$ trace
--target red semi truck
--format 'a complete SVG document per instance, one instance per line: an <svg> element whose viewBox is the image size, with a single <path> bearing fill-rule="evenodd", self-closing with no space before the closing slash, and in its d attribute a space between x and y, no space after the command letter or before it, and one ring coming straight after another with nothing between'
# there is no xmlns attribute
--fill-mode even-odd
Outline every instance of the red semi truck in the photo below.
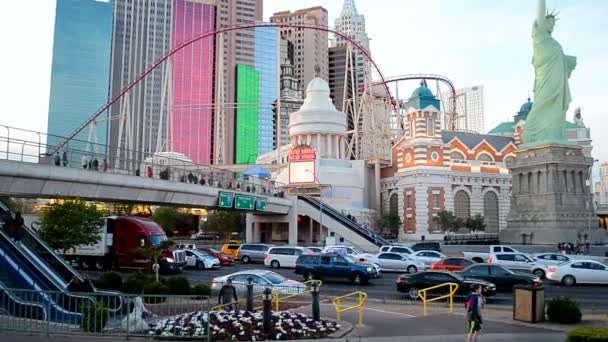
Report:
<svg viewBox="0 0 608 342"><path fill-rule="evenodd" d="M152 270L152 260L141 257L140 248L158 246L162 241L167 240L166 234L158 224L148 218L129 216L108 216L100 233L100 240L95 245L82 245L68 251L64 256L67 261L78 264L82 268L94 270L102 270L106 268ZM185 251L164 249L159 259L160 271L164 273L178 272L182 270L186 263Z"/></svg>

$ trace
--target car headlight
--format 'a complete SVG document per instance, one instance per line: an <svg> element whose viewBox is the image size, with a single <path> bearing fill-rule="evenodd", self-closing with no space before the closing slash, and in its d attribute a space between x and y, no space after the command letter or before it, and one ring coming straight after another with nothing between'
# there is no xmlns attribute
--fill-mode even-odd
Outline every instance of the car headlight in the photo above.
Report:
<svg viewBox="0 0 608 342"><path fill-rule="evenodd" d="M165 262L172 263L174 262L174 259L169 257L169 258L164 259L167 261Z"/></svg>
<svg viewBox="0 0 608 342"><path fill-rule="evenodd" d="M369 271L371 273L373 271L372 267L367 267L366 271L367 270L368 273Z"/></svg>

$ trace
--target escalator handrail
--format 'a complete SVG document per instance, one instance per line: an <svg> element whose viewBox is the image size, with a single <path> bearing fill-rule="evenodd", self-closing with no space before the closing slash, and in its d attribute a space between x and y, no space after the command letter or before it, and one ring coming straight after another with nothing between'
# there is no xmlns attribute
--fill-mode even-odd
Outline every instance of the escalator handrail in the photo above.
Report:
<svg viewBox="0 0 608 342"><path fill-rule="evenodd" d="M342 222L348 224L352 230L353 229L357 231L366 237L369 241L378 242L384 245L391 245L384 238L380 236L376 236L376 238L370 237L367 231L361 227L356 223L349 220L336 210L330 206L325 205L323 206L324 212L327 207L328 214L331 213L333 214L334 218L339 218ZM321 204L320 200L314 199L316 198L312 198L304 197L310 201L308 202L316 202L316 204Z"/></svg>
<svg viewBox="0 0 608 342"><path fill-rule="evenodd" d="M347 226L348 228L357 233L369 241L374 243L379 242L385 245L390 245L384 238L378 236L374 239L373 237L369 236L368 232L362 228L356 223L349 220L336 210L330 206L325 204L314 198L306 196L299 196L299 198L304 200L310 205L314 204L318 207L323 206L323 212L325 212L330 216L335 219ZM320 215L324 215L321 212Z"/></svg>
<svg viewBox="0 0 608 342"><path fill-rule="evenodd" d="M1 233L3 237L10 246L20 253L22 257L30 262L34 268L35 268L43 274L45 274L49 281L58 289L67 288L67 284L61 281L57 276L50 266L43 262L37 257L33 255L29 249L19 246L2 231ZM13 258L17 259L15 255L13 255ZM41 267L36 267L35 263Z"/></svg>
<svg viewBox="0 0 608 342"><path fill-rule="evenodd" d="M35 272L30 269L27 265L19 265L22 264L12 251L2 250L5 257L8 256L18 268L15 270L23 276L29 277L32 283L32 287L36 290L48 292L54 292L63 294L67 296L85 299L90 300L94 305L95 299L89 296L85 296L81 295L73 294L66 290L63 290L58 287L55 291L49 287L47 283L43 282ZM10 240L2 230L0 230L0 237L4 240L9 242L13 248L21 253L24 253L18 249ZM41 285L46 285L43 289ZM37 270L42 274L44 275L44 273ZM26 274L21 273L22 271ZM26 257L22 255L22 257Z"/></svg>
<svg viewBox="0 0 608 342"><path fill-rule="evenodd" d="M30 228L23 224L21 228L39 244L51 255L61 264L68 270L72 277L76 277L79 281L84 282L84 279L79 272L78 272L61 257L44 241ZM12 215L10 209L0 200L0 209ZM45 262L49 268L53 269L53 271L59 273L52 268L47 262ZM28 249L30 248L26 246Z"/></svg>
<svg viewBox="0 0 608 342"><path fill-rule="evenodd" d="M47 311L45 307L41 304L37 302L33 302L25 300L13 294L12 289L8 288L1 280L0 283L0 292L3 292L7 294L11 300L19 304L19 305L30 306L36 306L40 308L42 310L43 316L42 320L46 322L47 315Z"/></svg>
<svg viewBox="0 0 608 342"><path fill-rule="evenodd" d="M83 282L85 281L81 274L77 271L70 265L61 257L45 242L30 228L23 224L23 229L38 243L63 266L67 269L72 276L78 278L79 281ZM54 268L49 265L50 268L54 269Z"/></svg>

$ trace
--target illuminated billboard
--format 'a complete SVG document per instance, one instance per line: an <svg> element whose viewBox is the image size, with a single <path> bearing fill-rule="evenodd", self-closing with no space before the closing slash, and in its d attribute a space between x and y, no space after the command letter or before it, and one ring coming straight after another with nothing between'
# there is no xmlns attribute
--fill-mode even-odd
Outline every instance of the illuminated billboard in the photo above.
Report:
<svg viewBox="0 0 608 342"><path fill-rule="evenodd" d="M247 65L238 64L236 67L236 81L237 85L236 90L236 100L237 104L236 115L236 133L235 137L236 153L236 164L248 164L255 163L258 155L259 135L259 73L255 68Z"/></svg>
<svg viewBox="0 0 608 342"><path fill-rule="evenodd" d="M289 183L294 184L315 183L315 160L309 161L289 162Z"/></svg>

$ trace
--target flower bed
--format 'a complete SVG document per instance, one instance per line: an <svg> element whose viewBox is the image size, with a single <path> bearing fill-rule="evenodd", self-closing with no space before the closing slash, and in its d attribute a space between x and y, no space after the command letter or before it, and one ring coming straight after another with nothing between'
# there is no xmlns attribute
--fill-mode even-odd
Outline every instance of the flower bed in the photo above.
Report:
<svg viewBox="0 0 608 342"><path fill-rule="evenodd" d="M206 336L208 324L210 327L212 340L227 341L225 340L246 341L309 339L317 339L326 337L339 329L340 325L336 322L322 320L315 322L302 313L282 312L273 312L271 322L271 330L269 334L263 333L263 324L262 313L252 313L240 310L231 312L213 312L209 313L200 311L181 315L153 324L149 334L153 336L168 337L182 337L186 338Z"/></svg>

